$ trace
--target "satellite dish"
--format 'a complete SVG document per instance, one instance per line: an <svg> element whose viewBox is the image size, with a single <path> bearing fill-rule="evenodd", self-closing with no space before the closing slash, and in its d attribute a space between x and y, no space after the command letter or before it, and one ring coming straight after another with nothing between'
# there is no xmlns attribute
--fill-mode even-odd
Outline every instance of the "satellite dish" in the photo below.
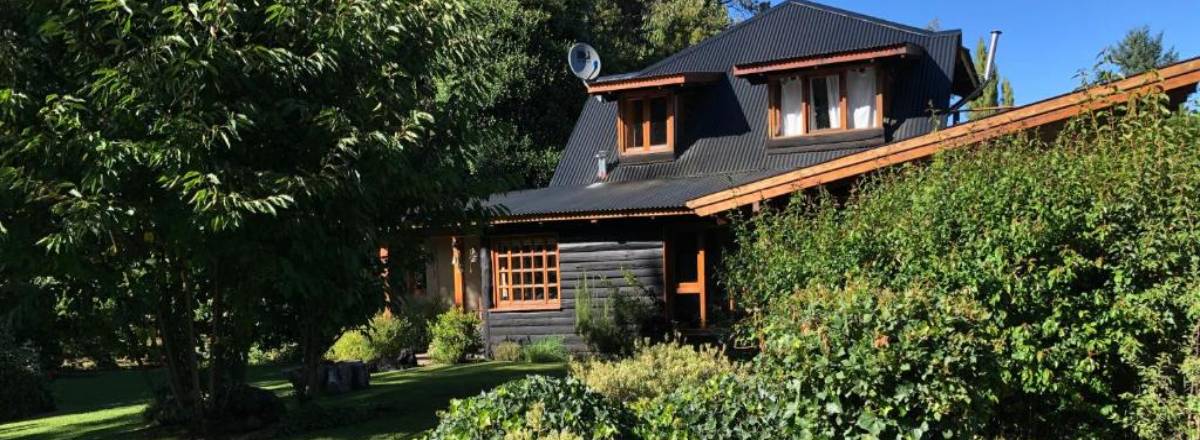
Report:
<svg viewBox="0 0 1200 440"><path fill-rule="evenodd" d="M576 43L570 49L568 53L568 63L570 68L574 75L586 81L591 80L599 76L601 65L600 57L594 48L585 43Z"/></svg>

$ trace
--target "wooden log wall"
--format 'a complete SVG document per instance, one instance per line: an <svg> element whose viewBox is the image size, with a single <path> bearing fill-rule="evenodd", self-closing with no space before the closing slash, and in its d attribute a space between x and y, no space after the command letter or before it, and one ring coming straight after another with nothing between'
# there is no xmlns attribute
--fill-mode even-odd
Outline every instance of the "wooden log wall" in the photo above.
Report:
<svg viewBox="0 0 1200 440"><path fill-rule="evenodd" d="M559 235L562 306L560 310L546 311L493 311L486 314L485 332L489 347L509 339L523 343L548 337L561 337L569 349L575 352L584 352L588 350L586 343L575 331L575 300L585 276L592 296L597 304L611 296L615 287L625 294L638 292L647 296L649 301L661 301L663 293L663 242L660 237L625 237L616 231L600 235ZM624 279L626 273L632 274L641 288L629 287Z"/></svg>

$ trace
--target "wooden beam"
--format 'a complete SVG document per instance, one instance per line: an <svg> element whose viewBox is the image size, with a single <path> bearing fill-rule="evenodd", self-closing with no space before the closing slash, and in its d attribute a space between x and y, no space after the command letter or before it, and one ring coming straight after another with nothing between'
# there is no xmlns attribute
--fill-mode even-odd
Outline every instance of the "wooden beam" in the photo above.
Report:
<svg viewBox="0 0 1200 440"><path fill-rule="evenodd" d="M601 82L597 83L590 83L586 85L588 94L600 94L634 90L661 87L668 87L708 83L716 81L722 77L724 73L716 72L690 72L684 73L651 76Z"/></svg>
<svg viewBox="0 0 1200 440"><path fill-rule="evenodd" d="M860 50L810 56L763 62L743 64L734 66L733 71L733 76L751 76L783 71L826 66L837 64L869 61L882 58L901 57L917 57L922 56L924 52L920 47L910 43L899 44Z"/></svg>
<svg viewBox="0 0 1200 440"><path fill-rule="evenodd" d="M1149 73L1044 100L993 116L837 159L811 167L803 168L693 199L686 204L698 215L709 215L749 204L876 170L888 166L928 157L938 152L985 141L1032 128L1066 120L1087 111L1110 107L1135 97L1200 84L1200 58L1194 58Z"/></svg>
<svg viewBox="0 0 1200 440"><path fill-rule="evenodd" d="M463 242L461 237L456 236L451 238L452 261L453 273L453 297L455 308L464 309L464 280L462 266L462 254L461 249Z"/></svg>

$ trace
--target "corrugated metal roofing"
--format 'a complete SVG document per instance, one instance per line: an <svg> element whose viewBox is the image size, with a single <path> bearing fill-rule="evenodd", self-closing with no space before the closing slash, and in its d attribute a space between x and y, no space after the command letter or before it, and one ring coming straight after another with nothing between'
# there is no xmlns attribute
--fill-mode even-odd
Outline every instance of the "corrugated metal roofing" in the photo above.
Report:
<svg viewBox="0 0 1200 440"><path fill-rule="evenodd" d="M731 187L730 176L766 175L817 164L860 150L813 151L789 153L770 152L766 147L767 87L729 74L734 65L910 43L922 46L927 56L896 65L900 70L888 96L886 141L896 141L930 132L934 124L928 109L948 107L954 69L961 43L960 31L931 32L805 1L789 1L635 73L608 76L605 80L701 71L727 72L722 81L688 90L679 95L675 160L667 162L644 164L620 163L616 148L616 102L588 98L548 188L495 197L492 201L506 205L514 215L676 207L683 206L678 196L684 193L701 195ZM603 150L618 161L603 186L617 189L587 190L596 180L595 152Z"/></svg>

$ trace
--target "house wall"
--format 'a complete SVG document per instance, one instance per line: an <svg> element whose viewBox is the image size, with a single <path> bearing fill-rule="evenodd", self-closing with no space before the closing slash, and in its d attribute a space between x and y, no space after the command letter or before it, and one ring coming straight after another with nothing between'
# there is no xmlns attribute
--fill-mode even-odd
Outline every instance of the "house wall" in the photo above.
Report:
<svg viewBox="0 0 1200 440"><path fill-rule="evenodd" d="M426 250L431 254L426 265L426 292L443 300L447 304L454 304L454 280L452 236L436 236L426 239ZM477 311L481 309L482 297L480 255L480 239L477 235L459 238L464 241L462 259L464 295L464 309Z"/></svg>
<svg viewBox="0 0 1200 440"><path fill-rule="evenodd" d="M560 256L561 309L551 311L491 311L485 314L485 335L489 348L505 340L519 341L523 343L548 337L561 337L570 350L580 352L588 350L585 341L575 333L576 298L586 275L592 296L598 303L611 296L614 285L626 294L641 293L655 301L663 298L663 243L661 229L643 223L640 228L630 231L594 228L590 231L561 231L557 233ZM623 278L626 271L633 274L644 291L627 286ZM490 290L490 273L485 283ZM487 300L490 305L491 300L489 291ZM497 237L505 235L498 232Z"/></svg>

